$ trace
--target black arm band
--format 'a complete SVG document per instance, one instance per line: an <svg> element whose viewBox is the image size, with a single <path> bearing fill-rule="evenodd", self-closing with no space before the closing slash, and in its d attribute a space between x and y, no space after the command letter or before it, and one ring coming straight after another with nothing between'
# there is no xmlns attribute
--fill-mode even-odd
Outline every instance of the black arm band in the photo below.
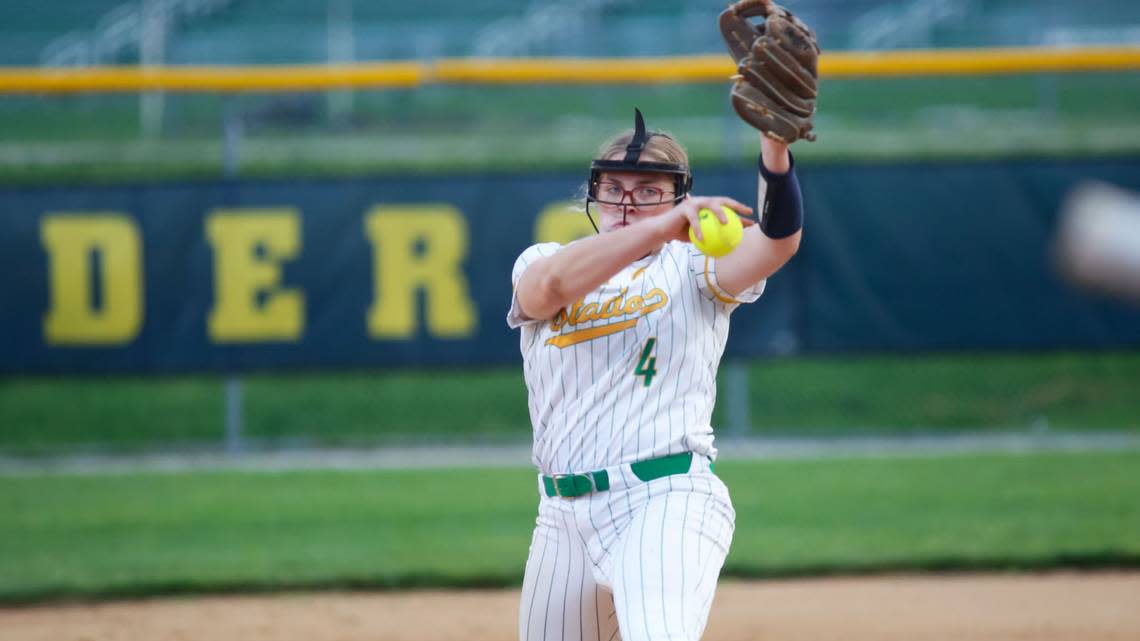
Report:
<svg viewBox="0 0 1140 641"><path fill-rule="evenodd" d="M789 170L782 174L773 173L764 166L762 156L759 162L760 175L758 200L761 210L759 225L762 232L770 238L779 239L788 237L803 229L803 211L802 194L795 171L795 162L789 151L791 162Z"/></svg>

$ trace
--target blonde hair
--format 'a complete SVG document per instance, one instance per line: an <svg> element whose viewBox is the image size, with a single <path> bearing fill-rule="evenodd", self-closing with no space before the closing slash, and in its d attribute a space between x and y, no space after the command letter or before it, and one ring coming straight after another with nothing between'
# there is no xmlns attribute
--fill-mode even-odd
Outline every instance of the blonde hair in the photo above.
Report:
<svg viewBox="0 0 1140 641"><path fill-rule="evenodd" d="M648 140L640 158L641 161L674 163L689 167L689 157L685 148L667 132L656 131ZM635 132L632 128L613 137L600 146L596 158L603 159L610 159L618 155L624 158L625 149L632 140Z"/></svg>
<svg viewBox="0 0 1140 641"><path fill-rule="evenodd" d="M661 162L683 165L690 174L688 152L670 133L662 131L655 131L649 138L640 156L639 162ZM600 146L596 155L595 159L617 159L624 158L627 147L635 135L635 130L631 128L612 137ZM586 203L589 186L588 182L583 182L579 187L575 198L577 210L586 211Z"/></svg>

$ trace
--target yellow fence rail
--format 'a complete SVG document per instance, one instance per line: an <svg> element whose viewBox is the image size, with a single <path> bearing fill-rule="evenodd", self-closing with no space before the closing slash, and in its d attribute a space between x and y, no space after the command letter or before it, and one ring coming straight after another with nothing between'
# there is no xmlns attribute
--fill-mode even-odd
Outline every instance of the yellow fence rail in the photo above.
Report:
<svg viewBox="0 0 1140 641"><path fill-rule="evenodd" d="M446 59L429 62L381 62L325 65L110 67L70 68L0 68L0 93L89 93L159 91L180 92L268 92L307 91L352 88L405 88L436 84L637 84L723 82L736 70L726 54L677 57L639 58ZM1110 71L1132 71L1140 69L1140 47L1092 47L1067 49L1049 48L1014 48L825 53L820 60L820 75L825 78L975 75Z"/></svg>

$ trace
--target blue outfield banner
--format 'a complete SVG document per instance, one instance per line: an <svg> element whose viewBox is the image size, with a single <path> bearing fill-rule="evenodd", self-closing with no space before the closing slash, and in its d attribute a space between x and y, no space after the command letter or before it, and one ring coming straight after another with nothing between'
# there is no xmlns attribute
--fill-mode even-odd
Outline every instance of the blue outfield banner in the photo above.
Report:
<svg viewBox="0 0 1140 641"><path fill-rule="evenodd" d="M518 337L505 326L513 261L531 242L566 241L592 231L583 214L569 205L584 176L566 172L539 174L437 175L350 179L248 180L169 184L0 188L0 301L0 374L157 373L493 364L518 361ZM806 165L799 168L808 214L800 253L773 279L761 300L736 312L728 350L734 356L878 350L1140 347L1140 309L1072 290L1054 274L1049 254L1062 197L1080 180L1093 178L1140 190L1140 158L887 165ZM755 202L756 182L754 168L696 172L696 191Z"/></svg>

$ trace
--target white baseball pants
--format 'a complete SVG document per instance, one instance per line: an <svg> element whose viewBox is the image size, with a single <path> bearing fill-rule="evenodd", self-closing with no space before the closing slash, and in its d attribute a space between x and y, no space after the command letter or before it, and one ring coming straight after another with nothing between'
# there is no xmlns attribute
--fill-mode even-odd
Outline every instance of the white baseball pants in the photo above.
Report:
<svg viewBox="0 0 1140 641"><path fill-rule="evenodd" d="M642 482L625 465L619 474L610 474L611 489L575 498L546 497L540 490L541 501L526 568L520 607L520 641L697 641L705 627L721 569L731 543L735 516L726 486L709 470L709 458L696 454L689 472Z"/></svg>

